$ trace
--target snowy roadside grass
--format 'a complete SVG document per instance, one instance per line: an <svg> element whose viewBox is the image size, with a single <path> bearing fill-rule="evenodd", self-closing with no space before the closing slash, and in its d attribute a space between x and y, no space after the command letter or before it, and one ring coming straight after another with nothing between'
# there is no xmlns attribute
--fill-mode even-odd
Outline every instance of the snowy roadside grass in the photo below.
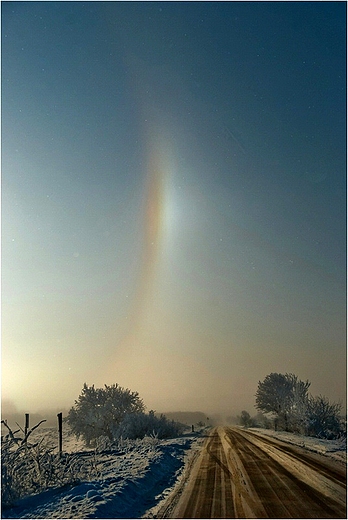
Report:
<svg viewBox="0 0 348 520"><path fill-rule="evenodd" d="M275 438L294 445L302 447L310 451L324 455L332 459L345 463L347 462L347 439L343 437L337 440L328 440L305 436L293 433L281 431L276 431L259 428L249 428L247 429L256 433Z"/></svg>
<svg viewBox="0 0 348 520"><path fill-rule="evenodd" d="M198 434L190 433L174 439L160 440L150 437L140 440L121 440L114 446L101 442L96 449L88 449L69 432L69 428L65 426L63 433L63 451L79 457L84 467L89 469L87 477L85 471L80 475L76 474L76 484L59 487L53 487L45 491L28 496L16 501L15 506L2 511L2 518L138 518L146 515L146 511L156 506L169 492L183 469L186 458L204 439ZM44 427L41 432L53 441L57 436L56 430Z"/></svg>

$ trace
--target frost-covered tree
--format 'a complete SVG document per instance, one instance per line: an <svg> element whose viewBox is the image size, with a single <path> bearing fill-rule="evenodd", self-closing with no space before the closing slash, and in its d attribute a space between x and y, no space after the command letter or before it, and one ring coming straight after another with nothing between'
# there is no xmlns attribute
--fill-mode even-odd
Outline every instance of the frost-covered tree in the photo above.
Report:
<svg viewBox="0 0 348 520"><path fill-rule="evenodd" d="M264 414L262 412L258 412L253 418L254 426L257 427L268 429L271 429L273 425L273 424L269 417L268 417Z"/></svg>
<svg viewBox="0 0 348 520"><path fill-rule="evenodd" d="M304 434L308 435L308 423L309 401L308 389L310 385L309 381L304 382L300 380L295 376L291 375L293 382L291 410L290 411L288 421L289 426L289 430L297 433Z"/></svg>
<svg viewBox="0 0 348 520"><path fill-rule="evenodd" d="M88 445L100 436L107 436L111 441L116 430L126 414L138 413L145 411L145 406L137 392L133 392L116 384L109 386L104 384L104 388L95 388L93 384L90 388L85 382L81 393L74 405L70 410L67 417L67 421L73 432L79 439L80 435Z"/></svg>
<svg viewBox="0 0 348 520"><path fill-rule="evenodd" d="M309 381L304 382L299 380L294 374L286 374L272 373L265 377L263 382L259 381L256 396L256 408L260 411L266 413L271 413L275 419L275 428L282 427L287 431L291 428L291 423L298 420L297 416L302 410L301 406L305 407L308 389L310 385Z"/></svg>
<svg viewBox="0 0 348 520"><path fill-rule="evenodd" d="M245 410L244 409L241 413L241 415L239 418L239 422L242 426L247 427L252 426L252 419L249 413Z"/></svg>
<svg viewBox="0 0 348 520"><path fill-rule="evenodd" d="M319 395L319 396L309 398L308 415L308 431L309 435L321 438L332 439L339 437L341 433L341 405L337 403L330 403L328 399L324 396Z"/></svg>

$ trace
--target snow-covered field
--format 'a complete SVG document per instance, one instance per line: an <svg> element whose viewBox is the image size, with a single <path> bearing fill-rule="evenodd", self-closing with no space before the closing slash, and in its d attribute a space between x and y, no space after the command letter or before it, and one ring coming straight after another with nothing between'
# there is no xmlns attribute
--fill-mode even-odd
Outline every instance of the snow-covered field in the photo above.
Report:
<svg viewBox="0 0 348 520"><path fill-rule="evenodd" d="M186 462L191 459L203 443L205 431L184 434L178 438L167 440L159 440L152 438L136 441L123 440L118 446L108 450L99 449L93 450L84 447L82 441L77 441L65 425L63 440L63 451L75 454L84 460L88 470L88 478L77 484L53 489L18 500L15 507L3 511L3 518L59 518L63 519L86 518L153 518L160 506L169 494L182 474ZM346 462L346 445L341 441L327 441L281 432L275 432L268 430L254 429L259 433L281 439L343 462ZM54 429L42 428L36 435L45 436L57 445L57 434Z"/></svg>

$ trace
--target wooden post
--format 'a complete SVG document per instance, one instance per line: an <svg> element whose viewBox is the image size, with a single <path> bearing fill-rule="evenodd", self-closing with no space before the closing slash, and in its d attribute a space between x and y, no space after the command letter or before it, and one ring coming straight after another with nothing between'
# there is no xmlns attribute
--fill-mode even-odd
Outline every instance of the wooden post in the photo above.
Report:
<svg viewBox="0 0 348 520"><path fill-rule="evenodd" d="M29 429L29 415L27 412L25 415L25 421L24 436L26 437L27 434Z"/></svg>
<svg viewBox="0 0 348 520"><path fill-rule="evenodd" d="M58 448L58 452L61 457L62 453L62 413L58 413L57 415L58 419L58 442L59 440Z"/></svg>

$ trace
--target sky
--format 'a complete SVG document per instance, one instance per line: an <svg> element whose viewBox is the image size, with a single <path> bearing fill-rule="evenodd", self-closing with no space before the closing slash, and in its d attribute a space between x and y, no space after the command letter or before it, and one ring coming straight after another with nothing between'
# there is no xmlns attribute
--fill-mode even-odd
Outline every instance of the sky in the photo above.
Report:
<svg viewBox="0 0 348 520"><path fill-rule="evenodd" d="M254 415L256 385L272 372L291 373L311 382L310 392L346 404L346 7L345 2L2 2L2 398L5 405L29 412L73 405L85 383L99 387L116 383L139 393L148 408L161 412L184 410L231 414L245 410Z"/></svg>

